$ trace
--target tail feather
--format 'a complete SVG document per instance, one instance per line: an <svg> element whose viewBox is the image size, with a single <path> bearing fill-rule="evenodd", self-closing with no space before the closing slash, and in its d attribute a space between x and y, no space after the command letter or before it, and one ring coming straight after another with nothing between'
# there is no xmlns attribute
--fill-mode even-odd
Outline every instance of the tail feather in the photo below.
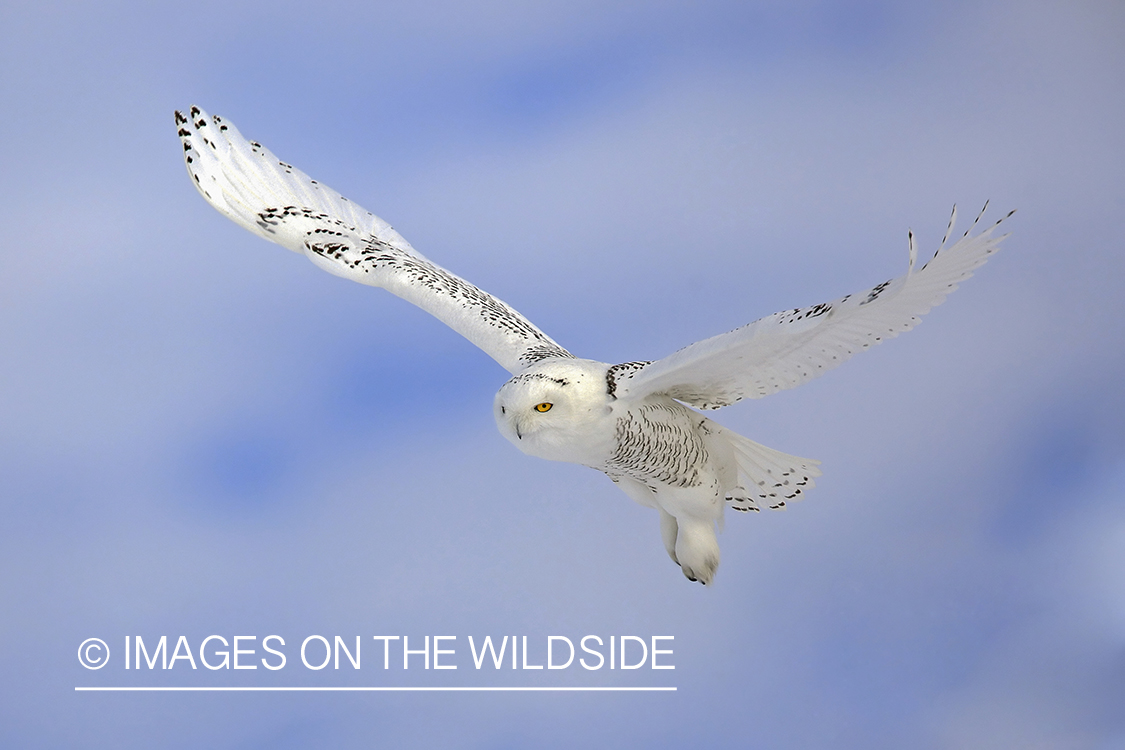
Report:
<svg viewBox="0 0 1125 750"><path fill-rule="evenodd" d="M802 499L805 491L815 486L814 478L820 476L819 461L787 454L764 446L729 430L723 429L724 436L728 438L733 448L738 471L739 484L727 492L726 500L733 509L740 511L760 511L762 506L777 510L784 509L787 502Z"/></svg>

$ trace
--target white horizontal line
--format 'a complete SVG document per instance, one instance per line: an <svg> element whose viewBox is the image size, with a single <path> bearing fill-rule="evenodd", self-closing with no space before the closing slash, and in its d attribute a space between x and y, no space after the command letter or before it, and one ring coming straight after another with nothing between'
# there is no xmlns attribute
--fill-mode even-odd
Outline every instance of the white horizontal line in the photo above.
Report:
<svg viewBox="0 0 1125 750"><path fill-rule="evenodd" d="M450 686L442 687L399 687L387 686L365 687L294 687L75 687L74 691L129 692L353 692L529 692L661 692L676 691L677 687L520 687L516 686L498 687L477 686L459 687Z"/></svg>

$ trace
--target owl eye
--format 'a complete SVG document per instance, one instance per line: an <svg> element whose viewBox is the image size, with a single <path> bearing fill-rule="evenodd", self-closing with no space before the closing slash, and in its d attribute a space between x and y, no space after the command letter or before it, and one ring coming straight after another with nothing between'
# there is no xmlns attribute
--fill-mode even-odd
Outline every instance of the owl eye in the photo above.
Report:
<svg viewBox="0 0 1125 750"><path fill-rule="evenodd" d="M548 411L552 408L553 404L548 402L544 402L536 405L535 410L541 413L544 413Z"/></svg>

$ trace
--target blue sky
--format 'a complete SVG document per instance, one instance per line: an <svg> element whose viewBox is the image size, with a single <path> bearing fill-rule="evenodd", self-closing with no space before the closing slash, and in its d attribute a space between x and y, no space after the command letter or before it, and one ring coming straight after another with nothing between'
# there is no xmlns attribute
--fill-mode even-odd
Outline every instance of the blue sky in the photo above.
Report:
<svg viewBox="0 0 1125 750"><path fill-rule="evenodd" d="M0 619L0 745L145 748L427 747L1110 748L1125 744L1125 421L1120 236L1125 15L1117 3L506 3L44 3L0 10L0 352L0 594L7 603ZM524 457L495 432L490 402L506 373L455 333L391 295L334 278L229 223L195 194L184 171L171 111L195 103L232 120L244 134L393 223L423 254L508 301L575 354L605 361L647 360L781 309L833 299L903 272L909 226L924 249L937 247L953 202L966 222L990 198L992 218L1017 207L1003 251L912 332L801 388L717 412L717 421L764 444L824 462L816 490L786 513L728 516L716 586L690 586L663 553L655 519L592 470ZM544 644L548 635L674 635L674 671L475 671L465 639L508 634ZM290 659L284 671L123 670L124 638L284 636ZM486 685L678 686L674 694L298 694L74 693L75 685ZM381 670L373 635L457 635L458 670ZM362 670L302 668L296 645L309 635L365 638ZM92 636L110 644L111 664L92 672L75 662L77 644Z"/></svg>

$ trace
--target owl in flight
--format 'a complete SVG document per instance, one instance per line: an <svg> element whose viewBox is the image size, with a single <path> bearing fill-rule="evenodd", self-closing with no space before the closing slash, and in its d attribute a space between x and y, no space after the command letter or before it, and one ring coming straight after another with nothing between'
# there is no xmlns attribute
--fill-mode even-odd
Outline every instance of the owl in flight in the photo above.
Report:
<svg viewBox="0 0 1125 750"><path fill-rule="evenodd" d="M946 249L956 216L955 207L942 245L930 261L918 268L913 234L909 234L909 266L905 275L835 301L783 311L681 349L663 359L611 364L575 357L507 304L423 257L386 222L242 136L231 123L193 106L187 116L176 111L175 119L189 175L204 198L221 213L251 232L303 255L329 273L386 290L422 308L474 343L512 374L494 398L494 415L500 432L521 451L540 458L577 463L602 471L634 501L658 511L663 545L688 579L710 585L721 560L716 534L727 506L739 511L783 508L813 486L819 461L789 455L754 442L719 425L692 408L710 410L798 386L839 365L854 354L911 329L991 255L1007 235L991 236L1001 220L973 237L970 231Z"/></svg>

